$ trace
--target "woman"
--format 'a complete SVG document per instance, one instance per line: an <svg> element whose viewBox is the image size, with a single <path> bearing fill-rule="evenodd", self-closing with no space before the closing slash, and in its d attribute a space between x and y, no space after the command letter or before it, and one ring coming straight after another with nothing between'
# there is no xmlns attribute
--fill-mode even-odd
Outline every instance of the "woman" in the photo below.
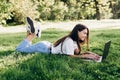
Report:
<svg viewBox="0 0 120 80"><path fill-rule="evenodd" d="M70 33L70 34L60 39L53 44L47 41L42 41L32 45L31 43L34 38L36 34L35 35L35 30L33 22L29 17L27 17L27 21L29 25L30 29L30 31L27 31L27 35L26 37L16 48L17 51L22 52L30 53L35 52L47 53L56 54L65 54L70 56L73 57L88 58L93 60L97 60L101 57L100 56L91 52L89 52L81 53L81 45L85 44L86 42L87 46L87 51L88 49L88 44L89 34L89 30L86 26L81 24L77 24Z"/></svg>

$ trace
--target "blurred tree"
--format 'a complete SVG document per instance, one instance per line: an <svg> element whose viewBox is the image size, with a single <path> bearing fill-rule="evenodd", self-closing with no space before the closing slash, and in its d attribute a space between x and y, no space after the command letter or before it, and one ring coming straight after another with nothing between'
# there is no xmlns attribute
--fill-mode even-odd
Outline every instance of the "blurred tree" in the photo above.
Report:
<svg viewBox="0 0 120 80"><path fill-rule="evenodd" d="M46 0L42 1L39 1L38 9L37 10L39 11L40 15L39 17L44 20L63 20L64 18L65 12L68 10L66 6L63 2L61 2L58 0L57 1L53 0Z"/></svg>
<svg viewBox="0 0 120 80"><path fill-rule="evenodd" d="M13 16L12 17L12 21L17 23L18 24L26 22L24 21L26 16L29 16L33 18L33 19L38 18L39 13L38 13L36 9L37 9L37 6L30 0L9 0L9 1L13 6L13 10L12 8L11 12Z"/></svg>
<svg viewBox="0 0 120 80"><path fill-rule="evenodd" d="M120 18L120 0L110 0L109 3L110 3L109 6L112 10L111 13L112 11L113 17L112 18L116 19Z"/></svg>
<svg viewBox="0 0 120 80"><path fill-rule="evenodd" d="M120 18L120 0L0 0L0 23L7 24L5 23L16 22L14 23L18 24L26 22L24 21L26 16L29 16L36 20L40 21L41 19L44 20L72 20L89 19L96 19L98 20L103 19L116 18L114 19Z"/></svg>
<svg viewBox="0 0 120 80"><path fill-rule="evenodd" d="M49 19L54 20L64 20L64 15L65 17L66 12L68 12L68 8L67 7L63 2L58 2L56 0L54 6L51 7L51 14Z"/></svg>
<svg viewBox="0 0 120 80"><path fill-rule="evenodd" d="M39 13L39 18L41 18L43 20L48 20L51 14L51 8L54 4L55 3L54 0L47 0L41 1L41 0L37 3L39 3L38 6L37 10L38 10L40 14Z"/></svg>
<svg viewBox="0 0 120 80"><path fill-rule="evenodd" d="M97 0L94 0L95 4L96 14L97 20L100 20L100 16L101 18L100 14L99 5L98 7L99 3Z"/></svg>
<svg viewBox="0 0 120 80"><path fill-rule="evenodd" d="M88 13L92 10L93 13L91 14L93 15L87 14L86 13L87 17L89 15L92 17L94 15L95 16L97 20L109 18L112 16L110 12L112 10L109 9L109 5L108 0L90 0L86 1L84 0L82 4L82 6L83 6L88 9L85 9L89 12ZM94 11L95 9L95 13ZM87 5L87 6L86 7L86 5Z"/></svg>
<svg viewBox="0 0 120 80"><path fill-rule="evenodd" d="M8 0L0 0L0 24L6 24L6 20L11 19L11 16L14 16L11 14L12 6L9 2L6 1Z"/></svg>
<svg viewBox="0 0 120 80"><path fill-rule="evenodd" d="M94 0L95 2L96 14L97 20L103 19L107 19L111 18L112 14L111 13L111 8L110 10L109 5L108 1L110 0ZM97 1L98 2L96 2L96 1ZM97 6L96 4L97 3Z"/></svg>
<svg viewBox="0 0 120 80"><path fill-rule="evenodd" d="M85 12L89 13L85 15L90 16L85 18L88 19L86 18L91 19L95 18L94 17L98 20L100 20L102 18L103 19L112 17L111 16L110 12L111 10L109 8L109 4L106 2L109 0L86 0L88 1L84 0L83 0L82 5L86 11L82 11ZM91 17L93 18L90 18Z"/></svg>

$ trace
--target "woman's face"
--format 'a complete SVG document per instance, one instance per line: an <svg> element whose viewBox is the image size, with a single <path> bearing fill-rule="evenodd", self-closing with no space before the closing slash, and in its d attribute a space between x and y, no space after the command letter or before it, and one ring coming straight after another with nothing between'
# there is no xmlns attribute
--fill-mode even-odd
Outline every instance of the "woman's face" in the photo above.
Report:
<svg viewBox="0 0 120 80"><path fill-rule="evenodd" d="M80 40L84 41L86 39L88 31L87 33L87 29L85 29L81 31L78 31L78 36Z"/></svg>

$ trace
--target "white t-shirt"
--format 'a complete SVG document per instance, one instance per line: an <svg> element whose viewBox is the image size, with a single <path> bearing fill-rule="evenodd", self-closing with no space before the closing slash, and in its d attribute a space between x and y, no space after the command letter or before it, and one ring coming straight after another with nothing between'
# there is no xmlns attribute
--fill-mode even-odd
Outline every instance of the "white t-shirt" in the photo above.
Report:
<svg viewBox="0 0 120 80"><path fill-rule="evenodd" d="M62 52L61 49L61 43L57 46L56 47L52 46L52 52L51 50L52 54L61 54L74 55L74 51L77 47L78 49L77 43L74 41L69 37L67 37L64 41L62 45Z"/></svg>

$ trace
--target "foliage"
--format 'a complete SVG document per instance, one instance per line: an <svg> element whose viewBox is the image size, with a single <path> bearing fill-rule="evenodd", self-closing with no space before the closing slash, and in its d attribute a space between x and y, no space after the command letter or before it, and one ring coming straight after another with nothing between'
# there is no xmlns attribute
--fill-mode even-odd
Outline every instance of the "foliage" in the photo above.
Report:
<svg viewBox="0 0 120 80"><path fill-rule="evenodd" d="M39 17L37 10L36 12L37 7L36 4L35 4L30 0L21 0L23 1L19 0L10 0L10 3L13 4L13 10L11 12L13 16L13 18L12 16L13 20L19 24L20 23L24 23L25 21L24 20L26 16L29 16L34 19L37 18L38 18L38 15Z"/></svg>
<svg viewBox="0 0 120 80"><path fill-rule="evenodd" d="M64 3L59 1L51 0L43 0L45 1L40 1L39 5L38 6L38 10L40 14L40 18L42 18L44 20L64 20L64 16L65 14L68 10L66 5L64 5Z"/></svg>
<svg viewBox="0 0 120 80"><path fill-rule="evenodd" d="M114 1L110 1L110 8L113 10L111 12L113 13L113 17L112 18L116 19L120 18L120 4L119 6L120 2L119 0L112 0Z"/></svg>
<svg viewBox="0 0 120 80"><path fill-rule="evenodd" d="M12 6L11 4L6 2L6 0L0 0L0 24L6 24L6 20L11 19L11 16L14 16L11 14Z"/></svg>
<svg viewBox="0 0 120 80"><path fill-rule="evenodd" d="M104 62L100 63L95 62L91 61L92 62L83 61L82 59L76 58L72 58L68 56L64 55L43 54L41 53L27 54L21 53L14 51L15 48L20 41L24 38L25 34L26 33L20 33L4 34L0 34L0 58L0 80L119 80L120 78L120 62L119 64L120 58L120 49L119 45L120 41L119 35L120 37L119 29L109 29L105 30L94 30L90 31L91 35L90 36L90 50L101 55L102 53L103 47L105 42L110 39L112 42L110 49L109 54L107 58ZM51 42L57 41L55 40L61 37L59 36L63 36L69 33L69 31L62 31L54 29L49 29L42 32L42 36L40 40L48 40ZM33 43L40 41L38 40L40 39L35 39Z"/></svg>
<svg viewBox="0 0 120 80"><path fill-rule="evenodd" d="M29 16L38 21L45 20L54 20L58 21L71 20L90 19L98 19L96 20L104 19L108 19L113 18L118 19L120 16L119 17L120 11L120 7L119 5L120 1L118 0L21 0L0 0L0 24L7 24L11 23L22 24L25 22L24 20L26 16Z"/></svg>

